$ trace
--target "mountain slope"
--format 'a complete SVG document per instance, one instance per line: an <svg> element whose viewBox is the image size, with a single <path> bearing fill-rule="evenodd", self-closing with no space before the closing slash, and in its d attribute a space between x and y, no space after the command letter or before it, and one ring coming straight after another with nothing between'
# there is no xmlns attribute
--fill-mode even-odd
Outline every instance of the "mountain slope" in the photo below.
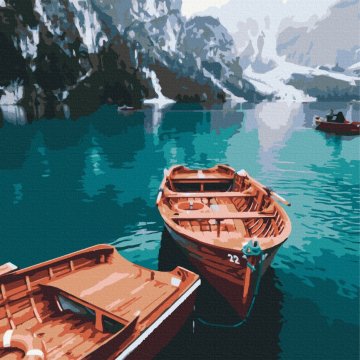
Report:
<svg viewBox="0 0 360 360"><path fill-rule="evenodd" d="M306 101L318 99L347 100L360 98L360 86L357 76L359 72L355 63L359 63L359 39L358 34L359 0L324 1L317 3L312 8L306 7L301 2L291 1L285 2L278 0L271 1L263 0L254 1L246 0L240 3L236 0L231 0L220 8L210 8L200 14L218 16L223 25L231 32L243 72L243 77L255 86L256 90L266 94L271 94L274 98L292 101ZM341 66L348 67L344 74L338 74L344 70ZM329 9L329 4L337 3ZM323 65L318 69L313 67Z"/></svg>
<svg viewBox="0 0 360 360"><path fill-rule="evenodd" d="M313 67L324 65L329 65L333 66L337 64L342 68L347 68L360 61L360 42L359 33L360 0L342 0L329 9L329 14L322 19L314 23L312 26L307 23L297 23L295 22L281 31L277 39L277 51L279 55L284 55L287 61L302 65Z"/></svg>
<svg viewBox="0 0 360 360"><path fill-rule="evenodd" d="M19 103L30 108L30 117L52 116L56 104L74 104L79 114L93 110L103 102L140 106L143 99L168 97L180 101L202 101L206 102L223 101L226 93L253 98L255 89L242 78L242 70L232 48L232 38L215 19L197 19L187 23L181 12L181 1L139 0L125 0L118 2L107 0L35 0L23 2L15 0L1 0L0 7L0 105ZM203 39L198 45L205 49L210 46L219 50L213 56L196 53L186 48L192 44L192 29L206 27L211 37ZM221 76L214 77L212 68L221 66Z"/></svg>

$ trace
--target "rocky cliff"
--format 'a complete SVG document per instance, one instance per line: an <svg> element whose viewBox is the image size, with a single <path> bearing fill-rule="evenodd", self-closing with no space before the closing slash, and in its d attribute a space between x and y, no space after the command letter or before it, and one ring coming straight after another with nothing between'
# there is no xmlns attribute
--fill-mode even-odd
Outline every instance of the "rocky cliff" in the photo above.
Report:
<svg viewBox="0 0 360 360"><path fill-rule="evenodd" d="M0 105L20 103L30 109L34 117L46 115L60 103L65 103L77 109L79 114L90 111L105 102L140 106L144 99L166 97L179 101L201 101L206 102L223 101L226 95L234 95L252 99L256 92L252 86L242 79L242 70L234 51L231 37L216 19L196 17L188 22L181 14L181 0L124 0L120 1L104 0L0 0Z"/></svg>

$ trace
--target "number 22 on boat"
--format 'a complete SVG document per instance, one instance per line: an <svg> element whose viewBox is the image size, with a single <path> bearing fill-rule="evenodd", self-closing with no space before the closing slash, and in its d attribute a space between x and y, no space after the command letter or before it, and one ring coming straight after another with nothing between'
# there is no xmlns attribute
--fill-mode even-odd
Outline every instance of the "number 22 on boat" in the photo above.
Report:
<svg viewBox="0 0 360 360"><path fill-rule="evenodd" d="M230 254L226 255L229 257L229 261L234 263L236 264L240 264L239 259L240 258L236 255Z"/></svg>

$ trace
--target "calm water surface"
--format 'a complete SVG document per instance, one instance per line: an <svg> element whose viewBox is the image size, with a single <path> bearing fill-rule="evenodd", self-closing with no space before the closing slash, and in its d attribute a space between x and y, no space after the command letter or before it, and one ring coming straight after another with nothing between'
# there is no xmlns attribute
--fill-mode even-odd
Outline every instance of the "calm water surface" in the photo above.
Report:
<svg viewBox="0 0 360 360"><path fill-rule="evenodd" d="M347 104L303 104L263 103L258 105L232 106L226 103L223 108L207 110L174 106L165 110L149 109L126 115L118 114L115 107L104 106L95 113L74 120L61 118L37 121L27 124L22 109L3 108L0 114L0 263L11 261L22 267L99 243L111 243L129 260L150 268L168 269L186 262L163 228L163 223L154 204L164 169L178 163L196 167L209 167L220 162L229 164L239 170L243 168L266 185L271 186L294 205L286 209L292 220L293 232L276 257L271 270L265 275L250 321L240 329L212 329L189 321L172 343L159 355L158 359L359 359L359 204L359 137L342 137L321 133L311 128L314 114L322 114L330 108L341 110L353 119L359 121L359 107ZM221 300L209 289L199 297L197 308L211 320Z"/></svg>

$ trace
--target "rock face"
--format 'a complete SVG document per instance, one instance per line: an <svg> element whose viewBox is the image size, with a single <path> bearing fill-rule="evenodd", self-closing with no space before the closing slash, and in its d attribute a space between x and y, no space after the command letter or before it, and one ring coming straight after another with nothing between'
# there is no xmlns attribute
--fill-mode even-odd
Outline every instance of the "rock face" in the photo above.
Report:
<svg viewBox="0 0 360 360"><path fill-rule="evenodd" d="M79 114L93 110L103 102L140 106L142 99L164 96L180 101L223 101L227 93L250 98L254 96L254 88L242 78L242 70L233 50L232 38L217 20L209 17L203 18L198 17L188 22L181 14L181 0L30 0L26 1L0 0L0 105L20 103L30 108L34 116L41 116L58 103L76 104ZM199 38L197 31L207 35Z"/></svg>
<svg viewBox="0 0 360 360"><path fill-rule="evenodd" d="M183 43L183 52L189 54L193 54L201 65L205 74L209 73L225 87L229 91L237 96L241 96L247 99L251 100L255 93L254 88L250 83L243 79L242 74L242 68L240 64L240 58L236 55L236 51L233 39L224 26L218 20L208 16L202 17L198 16L189 20L186 24L185 35Z"/></svg>
<svg viewBox="0 0 360 360"><path fill-rule="evenodd" d="M312 7L305 7L302 2L275 0L259 0L255 1L249 0L230 0L224 6L210 8L200 14L219 17L221 23L231 32L243 72L243 77L256 87L256 90L265 94L272 94L275 99L290 101L309 101L317 99L332 99L342 100L351 98L356 99L360 98L358 78L360 73L360 50L358 28L360 0L340 0L334 1L335 5L330 8L328 2L318 2Z"/></svg>
<svg viewBox="0 0 360 360"><path fill-rule="evenodd" d="M284 29L280 33L277 40L277 52L281 55L285 55L287 61L293 62L297 64L313 67L320 66L325 66L336 72L339 67L345 69L360 61L360 48L359 31L355 31L359 28L360 5L359 0L341 0L332 7L326 17L311 24L307 23L294 23L289 25Z"/></svg>
<svg viewBox="0 0 360 360"><path fill-rule="evenodd" d="M0 58L0 85L4 94L0 99L0 104L5 104L12 98L9 94L11 88L22 87L23 95L19 101L29 109L30 115L35 117L44 115L47 108L52 108L57 102L66 100L68 104L76 104L76 109L81 113L94 110L101 102L108 101L124 102L134 105L140 105L140 99L147 96L152 89L147 80L141 77L131 63L131 51L125 41L115 29L104 22L103 14L97 12L95 7L91 1L71 0L38 0L22 2L14 0L6 0L6 7L0 7L0 35L1 39Z"/></svg>
<svg viewBox="0 0 360 360"><path fill-rule="evenodd" d="M121 31L141 56L142 66L151 69L156 70L163 93L167 96L179 100L196 101L198 97L203 98L223 97L225 92L248 98L254 97L254 88L242 79L242 69L236 56L232 38L226 29L215 19L211 17L196 17L188 21L181 15L181 1L137 0L128 0L114 3L110 0L97 0L98 5L109 17L113 22L122 23ZM199 86L203 88L203 92L199 95ZM213 75L216 79L214 82Z"/></svg>
<svg viewBox="0 0 360 360"><path fill-rule="evenodd" d="M326 75L313 75L311 76L302 74L294 73L288 81L287 84L303 91L310 96L322 101L343 101L360 100L360 79L352 82Z"/></svg>

